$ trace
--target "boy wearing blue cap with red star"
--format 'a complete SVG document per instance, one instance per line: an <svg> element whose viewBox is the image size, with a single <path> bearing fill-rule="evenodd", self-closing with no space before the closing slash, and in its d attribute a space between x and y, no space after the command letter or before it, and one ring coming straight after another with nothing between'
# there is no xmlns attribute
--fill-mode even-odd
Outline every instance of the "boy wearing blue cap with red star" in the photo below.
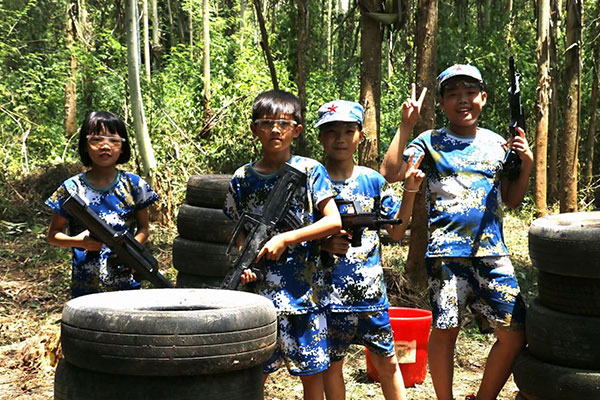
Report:
<svg viewBox="0 0 600 400"><path fill-rule="evenodd" d="M482 381L477 395L469 395L466 399L495 400L510 375L512 363L525 344L524 324L525 307L504 240L502 228L503 213L501 203L511 208L519 206L525 194L533 163L533 156L522 129L518 128L520 135L506 141L499 135L489 130L478 127L478 119L487 98L481 74L476 67L469 65L453 65L438 76L439 103L449 122L448 127L423 132L404 149L414 125L401 127L387 152L381 168L382 174L391 182L404 179L408 158L424 154L423 169L428 179L427 190L429 234L426 262L433 316L433 327L429 342L428 354L430 371L437 398L441 400L453 399L452 387L454 350L460 327L465 324L467 309L485 319L495 331L497 340L489 353ZM513 182L501 174L507 148L515 150L522 162L520 174Z"/></svg>
<svg viewBox="0 0 600 400"><path fill-rule="evenodd" d="M329 368L324 374L325 393L328 400L345 399L345 386L342 370L344 358L351 343L368 347L373 362L378 371L384 396L388 400L405 399L405 389L394 349L394 342L388 312L389 303L384 283L378 232L366 229L362 234L360 246L350 247L349 232L343 231L322 240L322 250L331 253L326 259L333 260L325 265L329 295L329 305L327 314L328 334L328 347L331 363ZM326 155L325 166L333 183L335 199L353 203L355 207L341 206L340 213L373 212L375 197L381 199L382 218L400 218L403 224L385 226L392 238L398 240L403 236L411 214L415 195L424 176L418 168L420 160L410 159L402 204L380 174L372 169L354 164L353 156L364 135L362 129L364 110L360 104L343 100L336 100L325 104L318 111L319 119L315 126L319 131L319 139Z"/></svg>

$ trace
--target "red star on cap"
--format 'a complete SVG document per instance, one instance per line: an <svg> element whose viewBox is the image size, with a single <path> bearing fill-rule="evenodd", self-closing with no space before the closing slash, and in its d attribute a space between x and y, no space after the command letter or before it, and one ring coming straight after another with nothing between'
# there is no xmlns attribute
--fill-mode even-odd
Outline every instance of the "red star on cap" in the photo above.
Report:
<svg viewBox="0 0 600 400"><path fill-rule="evenodd" d="M459 71L463 69L459 66L457 66L456 69L456 71Z"/></svg>
<svg viewBox="0 0 600 400"><path fill-rule="evenodd" d="M335 105L330 105L328 108L329 113L335 113L337 109L337 106Z"/></svg>

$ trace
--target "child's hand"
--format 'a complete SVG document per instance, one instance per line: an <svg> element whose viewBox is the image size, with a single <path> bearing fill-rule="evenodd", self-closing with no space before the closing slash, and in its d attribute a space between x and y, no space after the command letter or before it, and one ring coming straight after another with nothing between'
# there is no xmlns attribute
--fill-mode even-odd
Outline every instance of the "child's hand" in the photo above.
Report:
<svg viewBox="0 0 600 400"><path fill-rule="evenodd" d="M288 244L284 233L273 236L265 245L264 245L260 252L257 256L255 263L257 263L264 255L268 261L269 260L275 261L278 260L286 249Z"/></svg>
<svg viewBox="0 0 600 400"><path fill-rule="evenodd" d="M256 281L258 278L256 274L249 269L245 269L240 276L240 281L242 286L243 285Z"/></svg>
<svg viewBox="0 0 600 400"><path fill-rule="evenodd" d="M82 248L89 251L99 251L103 246L102 242L100 242L91 238L89 230L85 230L73 238L80 243L77 247Z"/></svg>
<svg viewBox="0 0 600 400"><path fill-rule="evenodd" d="M350 241L348 238L349 232L342 230L337 234L333 235L321 240L321 249L336 254L346 254L350 246Z"/></svg>
<svg viewBox="0 0 600 400"><path fill-rule="evenodd" d="M405 182L404 186L405 190L412 191L418 191L421 184L425 177L425 175L419 168L421 161L423 160L424 154L421 154L418 159L414 162L414 154L409 155L407 170L405 176Z"/></svg>
<svg viewBox="0 0 600 400"><path fill-rule="evenodd" d="M524 130L519 127L516 128L518 135L511 138L507 141L507 146L516 152L520 158L522 162L526 162L533 163L533 154L526 139Z"/></svg>
<svg viewBox="0 0 600 400"><path fill-rule="evenodd" d="M416 87L415 83L411 83L411 97L407 98L403 104L402 113L402 124L405 124L411 131L416 124L419 118L420 112L425 96L427 92L427 87L423 88L418 100L416 98Z"/></svg>

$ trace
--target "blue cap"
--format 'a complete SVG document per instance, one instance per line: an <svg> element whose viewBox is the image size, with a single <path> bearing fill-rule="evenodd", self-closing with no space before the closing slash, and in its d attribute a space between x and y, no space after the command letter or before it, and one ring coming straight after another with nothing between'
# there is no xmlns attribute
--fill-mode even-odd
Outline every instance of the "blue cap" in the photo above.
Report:
<svg viewBox="0 0 600 400"><path fill-rule="evenodd" d="M359 103L343 100L334 100L323 105L319 108L318 113L319 118L317 122L314 126L316 128L324 124L331 122L354 122L359 123L362 127L364 115L364 109Z"/></svg>
<svg viewBox="0 0 600 400"><path fill-rule="evenodd" d="M438 85L438 90L440 90L443 83L452 78L458 76L464 76L472 78L478 81L483 88L483 79L479 69L474 66L470 65L453 65L445 70L437 77Z"/></svg>

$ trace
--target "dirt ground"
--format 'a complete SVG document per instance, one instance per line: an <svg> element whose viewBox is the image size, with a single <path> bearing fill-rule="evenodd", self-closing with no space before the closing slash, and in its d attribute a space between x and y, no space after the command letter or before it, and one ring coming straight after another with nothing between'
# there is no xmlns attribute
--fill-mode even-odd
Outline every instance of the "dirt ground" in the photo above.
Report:
<svg viewBox="0 0 600 400"><path fill-rule="evenodd" d="M69 251L48 246L45 237L46 225L17 223L0 220L0 400L16 399L25 400L47 400L53 398L54 369L60 355L59 337L61 310L68 297L68 284L70 277ZM472 328L459 336L455 362L455 397L459 399L476 392L487 354L494 340L494 335L481 335ZM353 347L344 367L348 399L383 399L378 383L371 382L367 379L364 350L359 347ZM279 371L268 379L265 389L265 400L290 400L303 398L300 381L289 376L286 371ZM173 228L159 230L153 229L151 250L165 268L163 272L174 282L174 271L170 266L171 255L170 246L174 237ZM408 389L408 398L418 400L435 399L429 374L423 383ZM526 243L526 226L517 220L516 238L511 239L521 247ZM518 390L511 379L498 398L502 400L514 399ZM396 246L383 252L393 253L392 257L403 257L406 246ZM512 256L517 267L528 262L526 256ZM530 273L525 273L520 279L530 280Z"/></svg>

